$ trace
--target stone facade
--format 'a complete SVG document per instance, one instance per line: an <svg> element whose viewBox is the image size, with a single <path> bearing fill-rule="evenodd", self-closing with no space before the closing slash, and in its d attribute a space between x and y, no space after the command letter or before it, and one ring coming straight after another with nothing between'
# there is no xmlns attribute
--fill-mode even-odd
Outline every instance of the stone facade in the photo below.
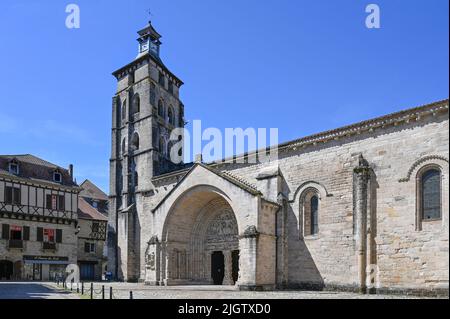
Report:
<svg viewBox="0 0 450 319"><path fill-rule="evenodd" d="M156 82L156 70L168 72L157 55L143 53L133 62L115 73L119 81L118 91L113 104L113 152L111 160L111 210L109 225L109 246L110 266L120 280L141 281L156 285L197 284L212 283L218 272L223 271L223 284L237 284L241 289L308 288L343 289L365 292L374 290L448 292L449 255L448 210L448 100L415 108L311 136L277 146L278 159L251 163L244 161L255 154L210 164L197 163L184 167L167 167L158 162L162 157L151 133L154 127L161 131L161 119L155 106L150 103L151 83ZM423 173L431 168L439 172L440 218L424 220L421 206ZM136 90L143 90L139 117L118 128L119 119L117 99ZM129 136L139 131L141 147L137 150L120 152L121 134ZM139 173L139 184L134 183L134 169ZM317 221L311 216L312 206L316 212ZM131 161L133 169L126 168Z"/></svg>

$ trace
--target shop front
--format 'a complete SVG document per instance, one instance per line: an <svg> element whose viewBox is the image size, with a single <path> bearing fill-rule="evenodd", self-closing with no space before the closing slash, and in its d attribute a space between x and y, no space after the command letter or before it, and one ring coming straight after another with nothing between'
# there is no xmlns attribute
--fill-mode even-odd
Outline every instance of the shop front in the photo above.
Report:
<svg viewBox="0 0 450 319"><path fill-rule="evenodd" d="M23 256L24 270L23 277L25 280L36 281L54 281L58 279L62 280L65 276L65 272L66 268L69 264L69 260L68 257L44 256Z"/></svg>

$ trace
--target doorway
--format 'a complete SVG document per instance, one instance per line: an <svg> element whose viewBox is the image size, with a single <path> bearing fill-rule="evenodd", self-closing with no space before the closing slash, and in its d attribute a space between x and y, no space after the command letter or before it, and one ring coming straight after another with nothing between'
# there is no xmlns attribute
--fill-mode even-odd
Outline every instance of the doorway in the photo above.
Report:
<svg viewBox="0 0 450 319"><path fill-rule="evenodd" d="M0 261L0 280L11 280L13 275L13 263L9 261Z"/></svg>
<svg viewBox="0 0 450 319"><path fill-rule="evenodd" d="M213 281L214 285L222 285L224 277L224 270L225 266L224 261L224 255L222 251L217 251L212 253L211 260L211 274Z"/></svg>
<svg viewBox="0 0 450 319"><path fill-rule="evenodd" d="M82 263L80 266L80 279L82 280L91 281L95 280L95 266L94 264Z"/></svg>
<svg viewBox="0 0 450 319"><path fill-rule="evenodd" d="M232 278L235 284L238 280L239 274L239 250L236 250L232 251Z"/></svg>
<svg viewBox="0 0 450 319"><path fill-rule="evenodd" d="M42 281L42 264L33 264L33 273L32 280L35 281Z"/></svg>

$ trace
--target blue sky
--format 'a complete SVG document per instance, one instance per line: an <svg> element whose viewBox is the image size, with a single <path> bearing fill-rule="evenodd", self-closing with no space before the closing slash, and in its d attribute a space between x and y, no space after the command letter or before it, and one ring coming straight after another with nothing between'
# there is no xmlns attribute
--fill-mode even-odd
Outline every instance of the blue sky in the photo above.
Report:
<svg viewBox="0 0 450 319"><path fill-rule="evenodd" d="M111 72L133 60L137 54L136 31L145 25L148 19L147 9L151 9L153 24L163 36L161 56L166 65L185 82L181 95L188 120L201 119L203 127L256 127L279 128L279 140L285 141L403 109L447 98L449 82L448 0L423 1L389 0L381 1L337 0L198 0L194 1L140 0L115 1L99 0L2 0L0 6L0 64L2 72L0 79L0 154L31 153L65 167L73 162L78 182L88 178L108 192L111 114L111 99L116 88ZM77 3L81 10L81 29L70 30L65 27L65 8L68 3ZM365 7L371 3L379 4L381 11L381 29L367 29Z"/></svg>

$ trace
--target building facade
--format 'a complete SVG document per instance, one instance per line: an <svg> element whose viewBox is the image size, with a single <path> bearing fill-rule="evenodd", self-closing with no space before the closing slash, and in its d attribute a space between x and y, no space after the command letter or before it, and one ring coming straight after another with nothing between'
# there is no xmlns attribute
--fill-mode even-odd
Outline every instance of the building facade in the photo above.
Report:
<svg viewBox="0 0 450 319"><path fill-rule="evenodd" d="M448 196L449 175L448 99L306 137L276 146L278 157L265 159L256 152L214 163L205 164L199 161L190 165L173 165L169 161L170 145L166 140L173 128L184 126L183 106L179 99L179 88L182 83L163 64L159 55L160 37L150 24L139 35L139 56L132 62L114 73L118 81L117 93L113 99L110 213L108 230L109 266L119 280L142 281L150 285L218 284L237 286L241 289L307 288L314 289L341 289L362 291L411 291L448 294L449 259Z"/></svg>
<svg viewBox="0 0 450 319"><path fill-rule="evenodd" d="M79 228L78 239L78 264L80 271L80 279L83 281L101 281L103 275L107 270L107 257L106 240L108 204L108 196L90 181L86 180L80 185L81 191L79 195L78 214L78 224Z"/></svg>
<svg viewBox="0 0 450 319"><path fill-rule="evenodd" d="M1 226L0 243L0 280L28 280L47 281L63 276L67 265L77 263L77 241L76 237L77 227L78 198L79 188L73 180L73 168L65 169L31 155L0 156L0 222Z"/></svg>

